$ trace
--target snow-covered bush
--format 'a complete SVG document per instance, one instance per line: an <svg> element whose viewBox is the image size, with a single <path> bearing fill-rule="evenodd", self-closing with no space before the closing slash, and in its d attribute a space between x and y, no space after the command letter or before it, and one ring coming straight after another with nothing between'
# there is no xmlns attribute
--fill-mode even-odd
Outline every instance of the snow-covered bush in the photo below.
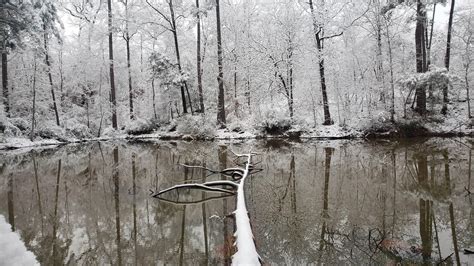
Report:
<svg viewBox="0 0 474 266"><path fill-rule="evenodd" d="M395 131L395 128L393 124L390 120L390 113L386 111L383 111L366 120L363 120L360 126L361 131L365 132L366 135L383 133Z"/></svg>
<svg viewBox="0 0 474 266"><path fill-rule="evenodd" d="M44 139L53 139L61 141L67 141L67 137L66 130L61 127L58 126L52 122L46 122L44 123L40 123L35 131L35 135Z"/></svg>
<svg viewBox="0 0 474 266"><path fill-rule="evenodd" d="M64 124L67 134L75 138L80 139L90 138L92 137L92 133L90 129L90 128L74 119L70 119L65 121Z"/></svg>
<svg viewBox="0 0 474 266"><path fill-rule="evenodd" d="M214 137L216 132L216 124L214 119L209 116L205 115L195 115L193 116L187 115L177 119L177 132L181 134L185 134L190 135L194 137L201 138Z"/></svg>
<svg viewBox="0 0 474 266"><path fill-rule="evenodd" d="M125 130L127 134L132 135L148 134L154 132L157 128L158 130L159 126L157 122L155 121L144 119L138 118L136 119L131 121L125 126Z"/></svg>
<svg viewBox="0 0 474 266"><path fill-rule="evenodd" d="M6 137L17 137L22 135L21 130L11 122L11 120L4 117L1 117L0 120L0 133L1 133Z"/></svg>
<svg viewBox="0 0 474 266"><path fill-rule="evenodd" d="M16 127L24 133L22 134L28 134L29 132L31 127L30 122L22 118L10 118L10 122Z"/></svg>
<svg viewBox="0 0 474 266"><path fill-rule="evenodd" d="M272 111L270 111L263 114L260 122L256 124L256 130L264 134L279 135L287 131L291 128L292 122L286 115L279 114Z"/></svg>

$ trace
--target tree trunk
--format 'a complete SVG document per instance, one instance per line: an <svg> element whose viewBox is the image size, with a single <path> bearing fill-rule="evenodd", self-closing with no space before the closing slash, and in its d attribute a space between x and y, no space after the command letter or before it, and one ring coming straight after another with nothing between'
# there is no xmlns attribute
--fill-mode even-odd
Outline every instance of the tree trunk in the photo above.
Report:
<svg viewBox="0 0 474 266"><path fill-rule="evenodd" d="M387 38L387 42L389 59L390 77L391 97L391 106L390 110L391 120L392 123L395 122L395 83L394 79L393 62L393 57L391 41L390 37L389 28L387 24L386 28Z"/></svg>
<svg viewBox="0 0 474 266"><path fill-rule="evenodd" d="M453 17L455 4L455 0L451 0L451 5L449 19L448 25L447 40L446 48L445 61L445 66L447 70L449 70L450 64L450 57L451 45L452 31ZM447 84L443 86L443 105L441 113L445 115L447 112L447 103L449 102L448 95L448 84Z"/></svg>
<svg viewBox="0 0 474 266"><path fill-rule="evenodd" d="M334 124L333 120L331 119L328 100L327 93L325 74L324 58L323 51L323 41L320 35L322 30L318 24L316 20L313 2L312 0L309 0L310 9L313 22L313 29L315 37L317 49L318 49L318 58L319 64L318 62L319 69L320 83L322 94L323 102L324 120L323 125L330 125Z"/></svg>
<svg viewBox="0 0 474 266"><path fill-rule="evenodd" d="M218 66L218 88L217 119L217 123L219 127L224 128L226 124L225 106L224 91L223 63L222 44L221 36L221 32L220 11L219 0L216 0L216 12L217 34L217 44Z"/></svg>
<svg viewBox="0 0 474 266"><path fill-rule="evenodd" d="M417 73L422 73L426 72L426 52L425 27L426 15L425 6L421 0L417 0L417 17L415 33L416 55L416 69ZM425 115L426 111L426 88L423 86L417 86L415 95L416 99L416 106L415 111L421 115Z"/></svg>
<svg viewBox="0 0 474 266"><path fill-rule="evenodd" d="M2 79L3 97L3 101L5 113L8 118L10 115L9 100L8 81L8 58L6 48L3 48L2 53Z"/></svg>
<svg viewBox="0 0 474 266"><path fill-rule="evenodd" d="M197 18L197 43L196 41L197 47L197 81L199 98L200 108L200 112L203 113L205 112L204 106L202 82L201 58L201 21L199 9L199 0L196 0L196 8L198 9Z"/></svg>
<svg viewBox="0 0 474 266"><path fill-rule="evenodd" d="M109 59L110 77L111 95L110 99L112 107L112 125L115 130L119 129L118 128L117 122L116 91L115 86L114 71L114 67L113 44L112 21L112 9L111 0L108 0L108 32L109 54Z"/></svg>
<svg viewBox="0 0 474 266"><path fill-rule="evenodd" d="M31 125L30 140L33 141L34 137L35 123L36 117L35 119L36 113L36 73L37 69L36 58L36 53L34 56L33 80L32 89L32 118Z"/></svg>
<svg viewBox="0 0 474 266"><path fill-rule="evenodd" d="M51 68L51 64L49 59L48 40L48 35L46 31L46 26L43 21L44 38L45 60L47 67L47 69L48 77L51 90L52 99L53 103L53 107L55 114L56 122L57 126L60 126L60 123L58 111L57 107L55 94L54 90L54 86L52 78Z"/></svg>
<svg viewBox="0 0 474 266"><path fill-rule="evenodd" d="M469 71L469 65L467 64L465 68L465 73L464 77L465 79L466 93L468 113L468 117L470 120L471 116L471 111L470 96L469 79L468 81Z"/></svg>
<svg viewBox="0 0 474 266"><path fill-rule="evenodd" d="M180 61L179 43L178 42L177 30L174 11L173 5L173 1L169 0L168 4L169 4L170 13L171 17L172 31L174 40L176 59L177 59L177 63L180 74L182 73L182 69ZM181 94L183 113L188 113L186 103L185 88L185 84L181 84L180 90Z"/></svg>
<svg viewBox="0 0 474 266"><path fill-rule="evenodd" d="M154 83L154 79L153 77L151 81L152 93L152 98L153 104L152 102L154 115L155 120L157 120L158 119L156 111L156 104L155 102L156 96Z"/></svg>
<svg viewBox="0 0 474 266"><path fill-rule="evenodd" d="M129 97L129 105L130 119L134 120L133 119L135 118L134 114L133 99L133 92L132 81L130 57L130 39L128 31L128 29L127 28L126 35L126 40L127 60L128 77Z"/></svg>

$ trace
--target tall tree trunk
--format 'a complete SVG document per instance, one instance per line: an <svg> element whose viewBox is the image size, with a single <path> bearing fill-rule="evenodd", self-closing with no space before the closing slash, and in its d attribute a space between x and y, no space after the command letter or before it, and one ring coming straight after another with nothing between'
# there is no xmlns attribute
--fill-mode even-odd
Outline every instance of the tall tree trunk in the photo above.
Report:
<svg viewBox="0 0 474 266"><path fill-rule="evenodd" d="M56 122L57 126L60 126L60 123L58 111L55 94L53 80L52 81L51 64L49 59L48 38L48 34L46 30L46 26L43 20L44 39L45 61L45 62L47 66L47 70L48 78L51 90L51 94L53 103L53 107L55 114Z"/></svg>
<svg viewBox="0 0 474 266"><path fill-rule="evenodd" d="M218 66L218 97L217 110L217 123L219 127L225 127L226 123L225 107L224 90L223 64L222 40L221 32L220 9L219 0L216 0L216 12L217 34L217 44Z"/></svg>
<svg viewBox="0 0 474 266"><path fill-rule="evenodd" d="M111 95L110 99L112 107L112 125L115 130L119 129L118 128L117 121L117 117L116 94L115 82L114 73L114 65L113 44L112 21L112 9L111 0L108 0L108 33L109 55L109 59L110 77Z"/></svg>
<svg viewBox="0 0 474 266"><path fill-rule="evenodd" d="M375 73L376 79L382 91L380 93L380 99L379 99L382 103L386 103L385 81L385 77L383 65L382 36L382 15L380 5L380 1L375 1L376 19L376 42L377 46L376 53L376 60Z"/></svg>
<svg viewBox="0 0 474 266"><path fill-rule="evenodd" d="M152 104L153 108L154 118L156 120L158 119L156 111L156 100L155 102L156 97L154 81L154 79L153 77L151 81L152 93L152 102L153 100Z"/></svg>
<svg viewBox="0 0 474 266"><path fill-rule="evenodd" d="M135 117L134 113L133 100L133 92L132 81L130 57L130 39L128 31L128 29L127 28L126 36L126 40L127 60L128 77L129 97L129 105L130 119L134 119Z"/></svg>
<svg viewBox="0 0 474 266"><path fill-rule="evenodd" d="M118 147L114 147L113 152L113 158L114 160L112 177L114 185L114 197L115 217L116 237L115 242L117 250L117 265L122 265L121 241L121 233L120 210L120 191L119 168L119 152Z"/></svg>
<svg viewBox="0 0 474 266"><path fill-rule="evenodd" d="M134 114L133 99L133 89L132 80L131 69L130 48L130 43L131 37L129 31L129 23L128 4L128 0L125 0L123 3L125 7L125 34L124 39L126 44L127 60L128 81L129 97L129 111L130 119L134 119L135 118Z"/></svg>
<svg viewBox="0 0 474 266"><path fill-rule="evenodd" d="M390 77L391 97L391 105L390 109L391 121L392 123L395 122L395 83L394 79L393 62L393 55L392 50L391 39L389 31L389 27L387 23L386 27L387 39L388 52L389 58Z"/></svg>
<svg viewBox="0 0 474 266"><path fill-rule="evenodd" d="M36 54L34 54L34 60L33 58L34 64L33 73L32 92L32 118L31 125L30 140L33 141L34 137L35 126L36 114L36 75L37 67L36 58Z"/></svg>
<svg viewBox="0 0 474 266"><path fill-rule="evenodd" d="M205 112L204 107L203 92L202 83L201 56L201 20L199 8L199 0L196 0L196 8L198 9L197 16L197 42L196 40L197 48L197 81L199 98L200 108L200 112L203 113Z"/></svg>
<svg viewBox="0 0 474 266"><path fill-rule="evenodd" d="M3 99L4 110L7 117L11 116L10 115L9 100L8 79L8 59L7 52L5 47L3 47L2 52L2 79Z"/></svg>
<svg viewBox="0 0 474 266"><path fill-rule="evenodd" d="M323 40L321 36L322 28L318 24L315 14L313 2L312 0L309 0L310 9L313 22L313 29L315 37L317 49L318 49L318 60L320 83L323 101L324 120L323 125L330 125L334 124L333 120L331 119L328 100L325 73L324 59L323 50Z"/></svg>
<svg viewBox="0 0 474 266"><path fill-rule="evenodd" d="M464 79L465 79L466 93L467 105L468 111L468 118L471 118L471 109L470 96L469 79L469 63L467 63L465 68L465 72Z"/></svg>
<svg viewBox="0 0 474 266"><path fill-rule="evenodd" d="M422 2L422 0L417 0L417 17L415 33L416 55L416 69L417 73L422 73L426 72L426 50L425 27L426 15L425 6ZM417 86L416 91L416 106L415 110L418 114L423 115L426 113L426 88L423 86Z"/></svg>
<svg viewBox="0 0 474 266"><path fill-rule="evenodd" d="M451 45L452 31L453 17L455 4L455 0L451 0L451 5L449 19L448 26L447 39L446 50L445 59L444 61L446 69L449 70L450 64L450 57ZM448 95L448 84L443 85L443 105L441 113L445 115L447 112L447 103L449 102Z"/></svg>
<svg viewBox="0 0 474 266"><path fill-rule="evenodd" d="M173 0L169 0L168 4L169 4L170 13L171 17L172 31L174 40L176 59L177 59L177 63L180 74L182 73L182 69L180 59L179 44L178 40L176 23L173 5ZM186 103L185 88L186 84L181 84L180 90L181 94L183 113L188 113Z"/></svg>

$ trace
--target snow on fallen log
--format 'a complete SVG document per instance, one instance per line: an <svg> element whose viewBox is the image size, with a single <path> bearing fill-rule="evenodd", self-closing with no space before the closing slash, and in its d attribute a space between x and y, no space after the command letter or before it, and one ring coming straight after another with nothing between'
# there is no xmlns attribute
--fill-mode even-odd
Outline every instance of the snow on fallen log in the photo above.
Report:
<svg viewBox="0 0 474 266"><path fill-rule="evenodd" d="M247 209L245 199L244 189L245 181L249 174L249 170L251 166L251 161L252 153L245 155L248 157L244 172L240 181L237 191L237 203L236 209L234 212L236 224L236 231L234 234L236 240L235 244L237 248L237 252L233 255L232 260L232 265L260 265L260 258L257 252L254 240Z"/></svg>
<svg viewBox="0 0 474 266"><path fill-rule="evenodd" d="M176 185L158 192L152 192L151 196L162 199L159 195L177 189L200 189L212 192L217 192L231 194L237 194L236 207L235 211L233 212L236 224L236 230L234 234L235 240L234 244L237 249L236 253L232 256L232 265L260 265L260 258L256 248L246 205L244 189L246 177L262 169L256 169L252 163L252 156L257 154L251 152L247 154L237 154L231 151L238 158L247 157L245 168L233 167L235 168L227 168L221 171L214 170L200 166L181 165L184 167L191 168L199 168L210 172L214 174L221 174L231 176L234 181L226 180L203 182L205 183L192 183ZM221 187L231 187L229 188L218 188Z"/></svg>
<svg viewBox="0 0 474 266"><path fill-rule="evenodd" d="M6 222L4 216L0 215L0 264L5 265L40 265L36 259L35 255L31 252L27 250L25 246L18 233L12 231L10 224Z"/></svg>

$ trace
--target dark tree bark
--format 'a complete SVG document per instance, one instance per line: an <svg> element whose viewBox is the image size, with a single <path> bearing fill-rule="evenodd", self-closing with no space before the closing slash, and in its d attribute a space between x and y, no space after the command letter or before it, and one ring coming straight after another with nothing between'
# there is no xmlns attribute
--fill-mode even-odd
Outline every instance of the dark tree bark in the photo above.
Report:
<svg viewBox="0 0 474 266"><path fill-rule="evenodd" d="M424 262L429 261L431 257L433 241L432 220L433 215L432 212L432 201L419 198L419 208L420 218L419 220L420 236L422 244L422 255ZM415 162L418 170L417 175L419 184L425 188L429 189L428 169L428 165L427 156L421 152L415 155Z"/></svg>
<svg viewBox="0 0 474 266"><path fill-rule="evenodd" d="M313 2L312 0L309 0L309 2L313 23L313 27L318 53L319 60L318 64L321 90L322 94L323 102L324 120L323 125L330 125L334 124L333 120L331 119L328 100L325 73L325 68L323 52L323 38L321 35L322 31L322 27L319 26L316 20Z"/></svg>
<svg viewBox="0 0 474 266"><path fill-rule="evenodd" d="M9 100L8 79L8 59L7 52L5 47L3 47L2 50L2 80L3 100L4 110L7 117L11 116L10 115Z"/></svg>
<svg viewBox="0 0 474 266"><path fill-rule="evenodd" d="M56 100L54 88L53 80L52 80L51 65L49 58L48 39L48 34L46 29L46 25L43 20L44 40L45 58L45 62L47 66L47 70L48 78L50 86L54 112L57 126L60 126L60 122L59 117Z"/></svg>
<svg viewBox="0 0 474 266"><path fill-rule="evenodd" d="M130 119L134 119L135 118L134 114L133 97L133 90L131 70L130 48L130 41L132 36L130 36L129 29L128 4L128 0L126 0L122 3L124 3L126 16L125 27L125 32L123 37L125 41L126 45L127 59L128 81L129 97L129 105Z"/></svg>
<svg viewBox="0 0 474 266"><path fill-rule="evenodd" d="M114 160L112 177L114 185L114 197L115 217L116 237L115 242L117 249L117 265L122 265L121 241L121 233L120 210L120 191L119 168L119 151L117 146L113 150L113 158Z"/></svg>
<svg viewBox="0 0 474 266"><path fill-rule="evenodd" d="M415 33L416 55L416 69L417 73L422 73L426 72L426 50L425 27L426 15L425 6L422 2L422 0L417 0L417 16ZM426 113L426 88L423 86L417 86L416 91L416 106L415 110L418 114L423 115Z"/></svg>
<svg viewBox="0 0 474 266"><path fill-rule="evenodd" d="M447 39L446 50L445 59L444 61L446 69L449 70L450 64L450 55L451 47L452 31L453 17L455 4L455 0L451 0L451 5L449 19L448 26ZM443 86L443 105L441 113L445 115L447 112L447 103L449 102L448 95L448 84L447 84Z"/></svg>
<svg viewBox="0 0 474 266"><path fill-rule="evenodd" d="M199 98L200 108L201 113L205 112L203 96L202 84L202 80L201 57L201 21L199 9L199 0L196 0L196 8L198 9L197 16L197 68L197 81Z"/></svg>
<svg viewBox="0 0 474 266"><path fill-rule="evenodd" d="M179 43L178 40L176 23L173 4L173 0L169 0L168 4L169 4L170 13L171 17L171 22L173 37L174 39L175 51L179 72L182 73L182 69L180 59ZM183 113L188 113L186 103L185 88L186 84L181 84L180 90L181 94L182 103L183 109Z"/></svg>
<svg viewBox="0 0 474 266"><path fill-rule="evenodd" d="M225 127L226 123L225 107L224 90L223 62L222 41L221 30L220 13L220 9L219 0L216 0L216 12L217 34L217 44L218 66L218 88L217 119L217 123L219 127Z"/></svg>
<svg viewBox="0 0 474 266"><path fill-rule="evenodd" d="M112 125L115 130L118 130L117 119L116 95L115 81L114 74L114 64L113 45L112 22L112 9L111 0L108 0L108 33L109 55L109 59L110 77L111 95L110 99L112 107Z"/></svg>

